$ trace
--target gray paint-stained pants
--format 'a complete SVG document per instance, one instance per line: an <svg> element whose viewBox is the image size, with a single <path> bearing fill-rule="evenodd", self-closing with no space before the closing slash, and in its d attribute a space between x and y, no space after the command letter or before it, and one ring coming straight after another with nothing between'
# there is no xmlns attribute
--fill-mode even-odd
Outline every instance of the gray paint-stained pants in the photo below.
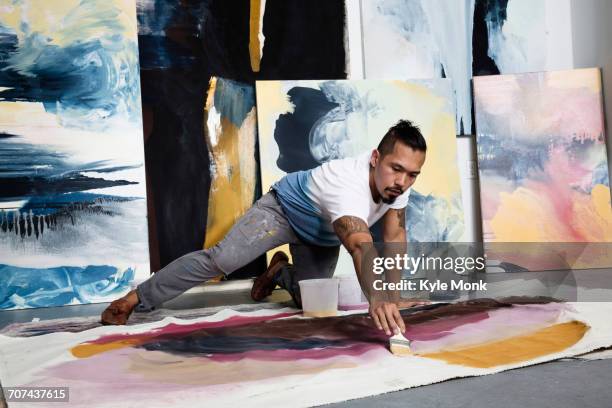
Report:
<svg viewBox="0 0 612 408"><path fill-rule="evenodd" d="M136 289L140 300L137 310L144 311L150 310L179 295L190 288L221 274L229 275L237 269L247 264L271 249L284 244L289 244L293 263L282 268L277 279L277 284L289 292L298 307L302 307L298 282L305 279L320 278L328 278L333 275L339 254L339 246L325 247L306 244L296 236L285 215L277 199L274 191L270 191L261 197L236 223L224 238L216 245L208 249L196 251L185 255L175 260L154 274L150 278L139 285Z"/></svg>

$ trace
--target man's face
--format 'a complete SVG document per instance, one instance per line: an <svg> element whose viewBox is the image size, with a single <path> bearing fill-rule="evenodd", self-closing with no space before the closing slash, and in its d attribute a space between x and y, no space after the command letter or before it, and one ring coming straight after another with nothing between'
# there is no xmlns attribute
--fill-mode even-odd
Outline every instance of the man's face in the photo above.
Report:
<svg viewBox="0 0 612 408"><path fill-rule="evenodd" d="M393 203L395 199L413 185L424 163L426 155L423 151L415 150L408 146L400 142L396 142L392 152L382 157L377 150L372 151L372 156L370 162L374 169L373 171L375 187L383 202L387 204Z"/></svg>

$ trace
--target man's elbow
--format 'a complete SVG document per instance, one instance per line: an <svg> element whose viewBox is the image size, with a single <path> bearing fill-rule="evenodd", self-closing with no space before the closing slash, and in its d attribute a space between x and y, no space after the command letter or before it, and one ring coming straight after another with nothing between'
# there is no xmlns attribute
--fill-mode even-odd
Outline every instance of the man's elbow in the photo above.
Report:
<svg viewBox="0 0 612 408"><path fill-rule="evenodd" d="M365 253L372 248L373 244L373 240L371 236L366 236L365 235L357 239L353 239L346 243L346 248L348 252L352 255L361 254Z"/></svg>

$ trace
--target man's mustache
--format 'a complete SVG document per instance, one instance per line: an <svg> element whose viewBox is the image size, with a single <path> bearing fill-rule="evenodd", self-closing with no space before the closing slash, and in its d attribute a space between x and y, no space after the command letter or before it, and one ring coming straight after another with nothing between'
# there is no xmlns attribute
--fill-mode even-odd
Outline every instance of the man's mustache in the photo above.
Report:
<svg viewBox="0 0 612 408"><path fill-rule="evenodd" d="M395 192L394 193L402 194L405 191L401 188L389 187L384 190Z"/></svg>

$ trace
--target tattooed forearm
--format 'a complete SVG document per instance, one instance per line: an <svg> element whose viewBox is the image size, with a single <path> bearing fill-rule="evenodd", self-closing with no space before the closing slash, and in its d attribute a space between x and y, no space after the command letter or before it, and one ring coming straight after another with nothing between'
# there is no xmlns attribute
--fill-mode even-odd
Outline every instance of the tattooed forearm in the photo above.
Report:
<svg viewBox="0 0 612 408"><path fill-rule="evenodd" d="M406 217L405 208L399 209L389 209L383 219L383 238L385 242L404 242L406 239Z"/></svg>
<svg viewBox="0 0 612 408"><path fill-rule="evenodd" d="M340 240L344 242L344 240L354 233L370 233L369 229L365 221L358 217L350 216L343 216L334 222L333 225L334 229Z"/></svg>

